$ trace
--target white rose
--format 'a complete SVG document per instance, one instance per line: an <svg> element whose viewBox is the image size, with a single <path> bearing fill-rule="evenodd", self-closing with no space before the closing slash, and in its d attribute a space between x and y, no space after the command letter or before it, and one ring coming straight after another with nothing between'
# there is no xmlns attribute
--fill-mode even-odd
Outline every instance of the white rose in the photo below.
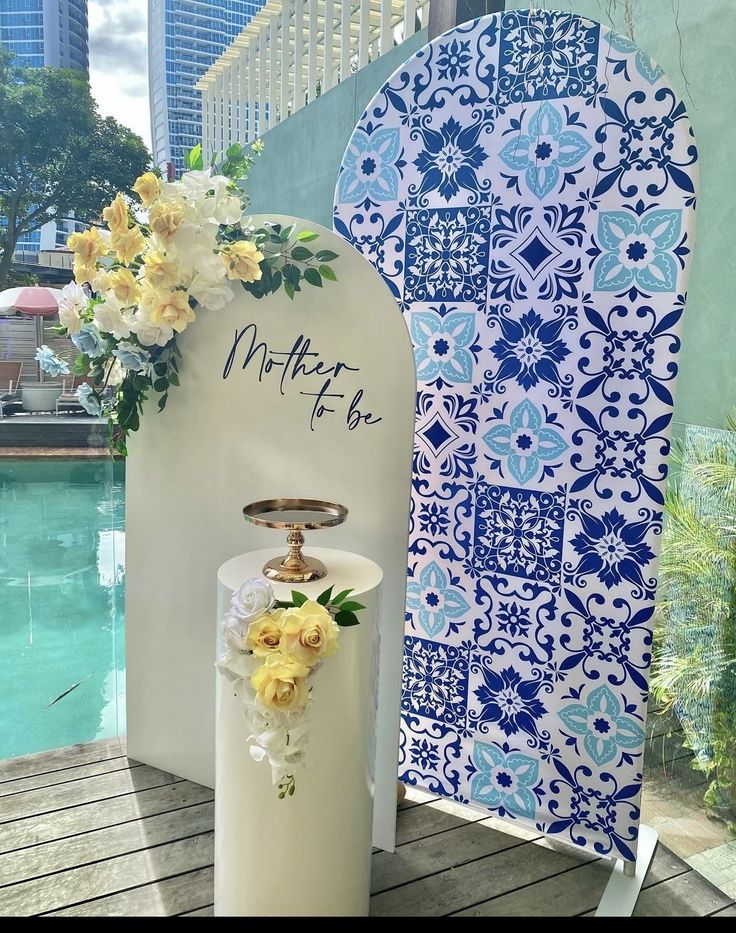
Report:
<svg viewBox="0 0 736 933"><path fill-rule="evenodd" d="M116 387L123 383L126 373L126 371L118 359L115 359L108 371L106 377L106 384L111 387Z"/></svg>
<svg viewBox="0 0 736 933"><path fill-rule="evenodd" d="M219 282L212 282L198 273L188 286L188 291L200 305L212 311L220 311L231 301L234 295L231 285L227 281ZM224 270L220 262L220 267Z"/></svg>
<svg viewBox="0 0 736 933"><path fill-rule="evenodd" d="M275 602L273 589L268 581L260 578L252 578L245 581L233 595L231 602L231 615L240 619L242 623L247 623L270 611Z"/></svg>
<svg viewBox="0 0 736 933"><path fill-rule="evenodd" d="M254 666L253 658L249 655L239 651L226 650L217 660L216 667L225 677L234 682L240 681L236 688L238 693L244 692L243 698L249 702L253 702L254 692L248 683Z"/></svg>
<svg viewBox="0 0 736 933"><path fill-rule="evenodd" d="M131 317L123 313L121 304L111 291L105 296L105 300L94 307L94 322L100 331L111 334L118 340L127 339L131 333Z"/></svg>
<svg viewBox="0 0 736 933"><path fill-rule="evenodd" d="M87 309L88 300L85 292L77 283L71 282L62 289L59 304L59 319L62 326L66 327L70 335L75 334L81 329L82 323L80 315Z"/></svg>
<svg viewBox="0 0 736 933"><path fill-rule="evenodd" d="M222 624L223 639L228 648L234 651L247 652L247 635L248 623L243 622L232 608L225 614Z"/></svg>
<svg viewBox="0 0 736 933"><path fill-rule="evenodd" d="M140 344L147 347L156 345L162 347L166 345L172 338L174 333L171 327L163 325L159 325L151 321L143 310L139 308L131 319L130 326L132 331L137 337Z"/></svg>

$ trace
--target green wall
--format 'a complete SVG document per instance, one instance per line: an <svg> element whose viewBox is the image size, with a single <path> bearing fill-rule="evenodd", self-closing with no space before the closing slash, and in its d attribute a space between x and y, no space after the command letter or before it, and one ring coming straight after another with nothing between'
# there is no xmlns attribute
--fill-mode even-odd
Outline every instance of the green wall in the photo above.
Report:
<svg viewBox="0 0 736 933"><path fill-rule="evenodd" d="M736 0L643 0L635 5L635 40L660 63L688 107L700 152L700 180L696 244L686 316L676 414L676 420L708 425L721 424L726 413L736 405L736 311L736 264L733 233L736 199L733 168L736 158L736 71L734 45L736 34ZM333 191L339 165L350 133L374 93L401 62L427 40L424 31L305 108L265 136L266 149L251 177L253 211L295 214L331 227ZM609 23L609 9L613 10L614 27L625 33L622 0L558 0L553 6Z"/></svg>

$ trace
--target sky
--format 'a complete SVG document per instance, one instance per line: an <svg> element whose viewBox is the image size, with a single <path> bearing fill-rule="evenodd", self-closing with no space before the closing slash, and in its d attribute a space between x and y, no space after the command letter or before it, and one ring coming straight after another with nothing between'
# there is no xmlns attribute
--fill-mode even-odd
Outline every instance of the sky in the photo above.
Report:
<svg viewBox="0 0 736 933"><path fill-rule="evenodd" d="M141 136L149 148L151 140L149 110L147 64L147 0L89 0L90 84L102 115L115 117L119 122L129 127Z"/></svg>

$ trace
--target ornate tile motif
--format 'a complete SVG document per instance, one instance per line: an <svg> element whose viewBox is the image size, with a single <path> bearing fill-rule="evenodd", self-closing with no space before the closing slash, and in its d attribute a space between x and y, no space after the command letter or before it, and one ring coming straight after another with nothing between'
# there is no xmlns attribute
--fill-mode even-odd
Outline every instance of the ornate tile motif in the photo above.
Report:
<svg viewBox="0 0 736 933"><path fill-rule="evenodd" d="M555 589L559 587L565 511L565 490L546 492L503 487L480 481L475 485L475 532L473 554L477 572L523 578L531 581L544 583Z"/></svg>
<svg viewBox="0 0 736 933"><path fill-rule="evenodd" d="M436 301L456 301L485 303L488 273L489 240L491 225L488 209L469 208L454 208L428 209L407 212L404 290L404 303Z"/></svg>
<svg viewBox="0 0 736 933"><path fill-rule="evenodd" d="M572 13L508 11L455 28L417 53L392 76L369 105L346 152L336 190L335 228L378 268L402 310L414 345L418 384L410 533L400 761L401 778L604 855L635 858L656 575L678 353L694 225L697 152L686 111L659 67L628 40Z"/></svg>
<svg viewBox="0 0 736 933"><path fill-rule="evenodd" d="M574 97L588 97L598 89L598 54L600 26L573 14L561 14L550 11L512 11L502 17L499 56L498 82L499 96L504 102L513 103Z"/></svg>

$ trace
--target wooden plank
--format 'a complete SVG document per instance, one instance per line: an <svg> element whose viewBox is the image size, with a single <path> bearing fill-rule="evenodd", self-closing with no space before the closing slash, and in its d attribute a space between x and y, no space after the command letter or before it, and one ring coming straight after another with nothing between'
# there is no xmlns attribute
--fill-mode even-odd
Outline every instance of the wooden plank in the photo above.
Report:
<svg viewBox="0 0 736 933"><path fill-rule="evenodd" d="M521 840L491 828L481 822L461 825L456 828L402 846L394 853L380 852L373 856L371 888L372 895L434 875L446 869L453 869L486 856L528 844Z"/></svg>
<svg viewBox="0 0 736 933"><path fill-rule="evenodd" d="M82 779L48 788L40 788L0 799L0 822L12 821L78 805L130 793L150 787L182 780L177 777L146 765L142 765L133 769Z"/></svg>
<svg viewBox="0 0 736 933"><path fill-rule="evenodd" d="M159 917L179 914L195 916L213 916L213 904L214 872L212 866L125 891L47 914L49 916L113 917L118 916Z"/></svg>
<svg viewBox="0 0 736 933"><path fill-rule="evenodd" d="M121 755L120 757L103 760L24 778L20 778L0 784L0 798L10 796L31 790L62 785L85 778L121 771L130 770L139 767L140 763Z"/></svg>
<svg viewBox="0 0 736 933"><path fill-rule="evenodd" d="M470 917L489 916L522 916L537 917L560 916L575 916L585 911L595 911L611 874L613 863L609 860L597 859L521 889L467 908L453 915ZM689 866L663 846L659 846L644 883L647 887L689 871Z"/></svg>
<svg viewBox="0 0 736 933"><path fill-rule="evenodd" d="M56 749L35 754L0 761L0 783L38 774L44 774L70 767L122 756L125 756L125 742L119 738L113 738Z"/></svg>
<svg viewBox="0 0 736 933"><path fill-rule="evenodd" d="M460 867L452 868L375 895L371 901L371 916L422 916L445 915L458 911L475 902L486 900L559 873L584 862L593 860L593 856L583 852L553 850L543 843L528 842L476 860ZM403 847L395 854L394 859L403 851Z"/></svg>
<svg viewBox="0 0 736 933"><path fill-rule="evenodd" d="M407 809L399 809L397 814L396 845L401 846L419 839L424 838L471 823L479 821L484 818L483 812L467 811L468 816L464 818L452 812L447 812L429 804L425 804Z"/></svg>
<svg viewBox="0 0 736 933"><path fill-rule="evenodd" d="M0 855L0 886L16 883L140 850L214 830L214 803L210 802L98 830Z"/></svg>
<svg viewBox="0 0 736 933"><path fill-rule="evenodd" d="M214 905L212 904L193 911L186 913L180 914L180 916L185 917L214 917Z"/></svg>
<svg viewBox="0 0 736 933"><path fill-rule="evenodd" d="M201 835L95 863L0 889L0 914L29 916L54 911L177 875L212 866L214 853L213 832Z"/></svg>
<svg viewBox="0 0 736 933"><path fill-rule="evenodd" d="M662 917L705 916L730 905L732 901L729 897L693 870L653 886L641 892L632 916L658 916Z"/></svg>
<svg viewBox="0 0 736 933"><path fill-rule="evenodd" d="M147 789L43 815L4 824L0 829L0 851L7 852L72 836L209 801L213 800L213 793L211 789L186 781L180 780L172 783L157 784Z"/></svg>

